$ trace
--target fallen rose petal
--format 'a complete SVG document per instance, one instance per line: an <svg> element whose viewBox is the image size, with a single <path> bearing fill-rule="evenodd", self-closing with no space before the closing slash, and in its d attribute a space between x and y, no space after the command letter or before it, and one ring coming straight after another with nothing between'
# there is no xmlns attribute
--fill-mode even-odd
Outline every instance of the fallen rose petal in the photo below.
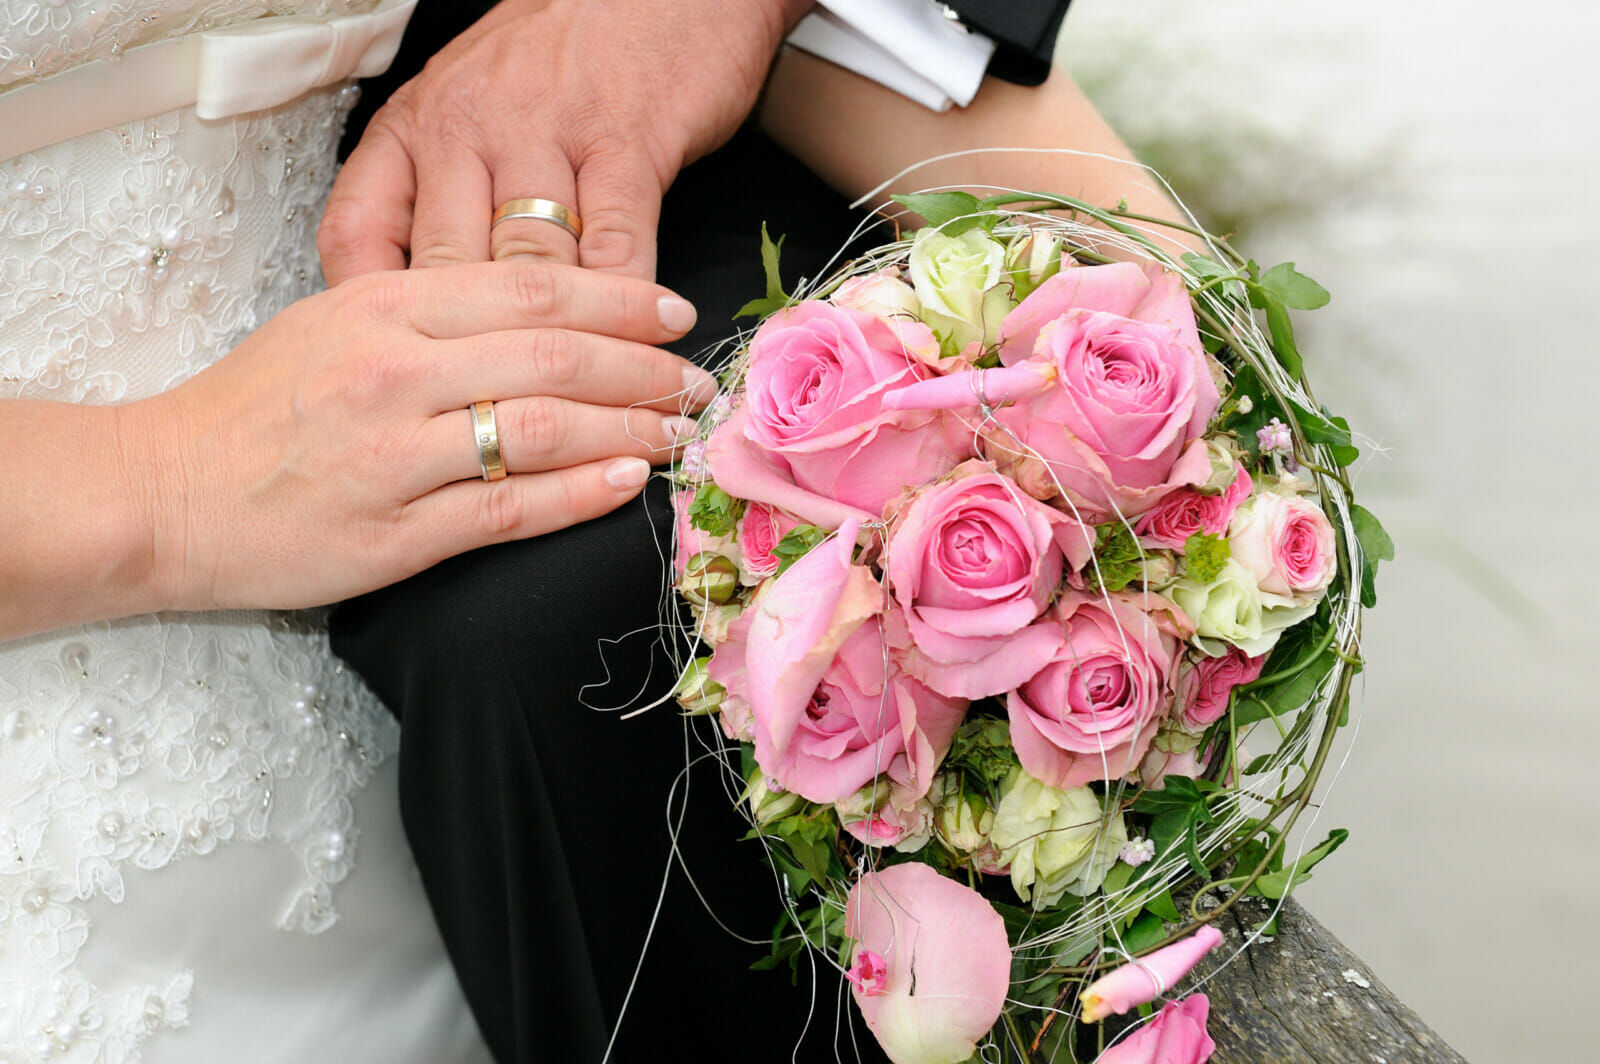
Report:
<svg viewBox="0 0 1600 1064"><path fill-rule="evenodd" d="M1095 1064L1206 1064L1215 1050L1215 1044L1206 1031L1210 1000L1203 994L1196 993L1178 1002L1168 1002L1155 1017L1096 1058Z"/></svg>
<svg viewBox="0 0 1600 1064"><path fill-rule="evenodd" d="M922 864L902 864L864 875L851 889L846 910L846 934L857 941L853 969L866 950L881 956L887 964L882 993L870 995L853 986L852 993L868 1027L894 1064L959 1064L971 1058L977 1043L998 1020L1009 984L1011 954L1003 920L980 894Z"/></svg>

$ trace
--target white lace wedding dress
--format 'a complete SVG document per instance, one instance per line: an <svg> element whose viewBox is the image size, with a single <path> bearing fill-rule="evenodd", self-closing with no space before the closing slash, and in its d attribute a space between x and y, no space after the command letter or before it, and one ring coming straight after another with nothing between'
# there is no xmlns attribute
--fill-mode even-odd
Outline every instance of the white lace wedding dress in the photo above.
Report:
<svg viewBox="0 0 1600 1064"><path fill-rule="evenodd" d="M398 726L369 693L333 659L314 615L233 614L145 616L72 628L0 645L0 1061L142 1062L440 1062L488 1059L439 940L399 826L393 769ZM313 232L335 168L333 151L354 91L346 77L386 65L408 8L372 26L372 0L43 0L0 0L0 396L111 403L165 390L213 361L280 308L320 284Z"/></svg>

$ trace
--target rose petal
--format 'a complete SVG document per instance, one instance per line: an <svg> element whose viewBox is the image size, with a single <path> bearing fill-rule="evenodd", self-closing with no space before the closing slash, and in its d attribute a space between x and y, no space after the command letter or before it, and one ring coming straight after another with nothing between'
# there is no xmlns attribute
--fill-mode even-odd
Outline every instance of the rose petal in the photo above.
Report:
<svg viewBox="0 0 1600 1064"><path fill-rule="evenodd" d="M852 992L868 1027L894 1064L958 1064L971 1058L977 1043L998 1020L1009 984L1011 954L1003 920L980 894L922 864L903 864L863 876L851 890L846 908L846 934L855 939L857 954L868 949L884 958L887 968L882 993L869 997L853 987Z"/></svg>

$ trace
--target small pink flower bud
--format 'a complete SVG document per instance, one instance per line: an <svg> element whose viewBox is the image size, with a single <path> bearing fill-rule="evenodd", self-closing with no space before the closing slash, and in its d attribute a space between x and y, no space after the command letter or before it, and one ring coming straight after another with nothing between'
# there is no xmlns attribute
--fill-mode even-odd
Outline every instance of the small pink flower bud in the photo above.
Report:
<svg viewBox="0 0 1600 1064"><path fill-rule="evenodd" d="M886 992L888 979L887 963L881 955L869 949L862 949L857 953L853 966L846 972L846 977L857 989L861 995L868 997L880 996Z"/></svg>

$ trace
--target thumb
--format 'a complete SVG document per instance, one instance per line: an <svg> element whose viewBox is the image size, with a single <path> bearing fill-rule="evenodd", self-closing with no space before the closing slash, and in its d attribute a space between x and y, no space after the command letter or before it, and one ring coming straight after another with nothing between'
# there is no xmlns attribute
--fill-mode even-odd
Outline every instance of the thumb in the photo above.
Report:
<svg viewBox="0 0 1600 1064"><path fill-rule="evenodd" d="M649 280L654 280L662 188L661 180L643 152L612 152L587 158L577 173L577 199L584 226L579 249L579 263L582 267Z"/></svg>

